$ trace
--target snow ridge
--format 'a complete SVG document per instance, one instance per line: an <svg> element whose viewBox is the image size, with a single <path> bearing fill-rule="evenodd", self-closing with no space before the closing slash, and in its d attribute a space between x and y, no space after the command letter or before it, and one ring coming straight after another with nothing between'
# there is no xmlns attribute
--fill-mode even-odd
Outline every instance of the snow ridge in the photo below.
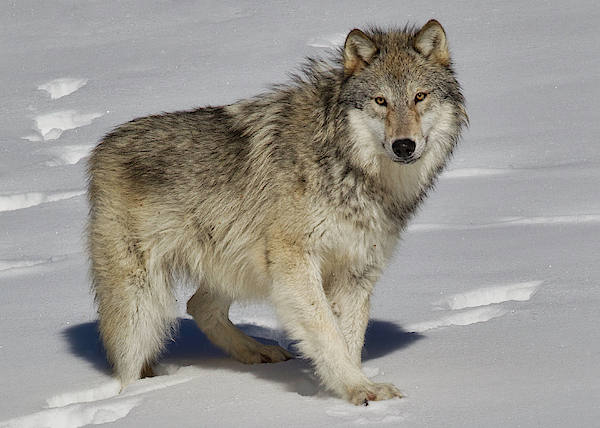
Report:
<svg viewBox="0 0 600 428"><path fill-rule="evenodd" d="M0 428L37 428L41 427L50 428L77 428L92 424L97 425L116 421L125 417L131 410L143 401L138 398L133 399L123 400L110 403L98 403L93 405L75 404L60 408L53 408L22 417L6 421L0 424Z"/></svg>
<svg viewBox="0 0 600 428"><path fill-rule="evenodd" d="M87 158L95 145L69 145L65 146L55 147L47 150L44 152L54 157L49 160L45 161L44 165L52 167L77 164L81 159Z"/></svg>
<svg viewBox="0 0 600 428"><path fill-rule="evenodd" d="M77 128L91 124L94 119L103 116L103 113L89 113L83 114L73 110L63 110L45 114L37 115L34 119L36 126L34 130L38 132L34 135L23 137L31 141L40 141L55 140L59 138L64 131Z"/></svg>
<svg viewBox="0 0 600 428"><path fill-rule="evenodd" d="M26 268L38 265L52 262L52 259L43 259L39 260L33 259L24 259L22 260L0 260L0 272L9 270L14 269L19 269Z"/></svg>
<svg viewBox="0 0 600 428"><path fill-rule="evenodd" d="M50 202L54 202L79 196L85 194L85 190L76 190L78 191L49 193L37 192L33 192L4 196L0 196L0 212L7 211L11 211L31 207Z"/></svg>
<svg viewBox="0 0 600 428"><path fill-rule="evenodd" d="M72 93L76 91L82 87L87 83L87 79L81 78L58 78L45 83L38 86L38 89L48 92L53 100L63 97Z"/></svg>
<svg viewBox="0 0 600 428"><path fill-rule="evenodd" d="M45 141L58 139L64 131L90 125L93 120L104 115L104 113L80 113L74 110L60 110L44 114L39 114L34 117L35 127L33 128L34 134L22 138L31 141ZM87 79L83 78L58 78L38 86L38 90L44 90L51 94L52 101L73 93L82 87L87 83Z"/></svg>
<svg viewBox="0 0 600 428"><path fill-rule="evenodd" d="M96 425L116 421L125 417L135 407L143 402L142 395L161 389L187 382L199 376L201 371L194 367L174 367L163 365L158 369L163 373L170 375L143 379L131 385L121 392L120 381L112 380L101 386L84 390L64 393L47 399L48 409L0 423L0 428L36 428L40 427L55 428L77 428L91 424Z"/></svg>
<svg viewBox="0 0 600 428"><path fill-rule="evenodd" d="M441 303L446 305L453 310L457 310L489 305L509 301L524 301L529 300L541 284L541 281L533 281L531 282L519 283L510 285L486 288L478 289L468 292L454 295Z"/></svg>
<svg viewBox="0 0 600 428"><path fill-rule="evenodd" d="M433 303L435 306L459 312L444 316L440 319L418 323L407 327L408 331L419 333L444 327L455 326L465 326L486 321L506 315L510 311L499 304L511 301L528 301L538 289L543 281L527 282L494 287L481 288L464 293L456 294L447 299Z"/></svg>

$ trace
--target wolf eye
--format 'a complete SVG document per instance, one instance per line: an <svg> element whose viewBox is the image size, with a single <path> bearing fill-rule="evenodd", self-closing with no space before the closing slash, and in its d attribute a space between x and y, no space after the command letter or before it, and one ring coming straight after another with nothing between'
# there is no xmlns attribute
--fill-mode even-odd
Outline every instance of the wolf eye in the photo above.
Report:
<svg viewBox="0 0 600 428"><path fill-rule="evenodd" d="M415 96L415 100L414 98L415 103L417 103L424 100L427 96L427 93L423 92L418 92Z"/></svg>
<svg viewBox="0 0 600 428"><path fill-rule="evenodd" d="M385 98L380 96L376 97L374 99L375 103L381 106L387 106L387 102Z"/></svg>

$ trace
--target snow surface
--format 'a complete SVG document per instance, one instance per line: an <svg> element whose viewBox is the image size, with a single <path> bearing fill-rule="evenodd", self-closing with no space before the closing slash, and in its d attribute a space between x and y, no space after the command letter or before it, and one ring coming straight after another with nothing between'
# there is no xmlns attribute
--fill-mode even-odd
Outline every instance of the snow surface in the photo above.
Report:
<svg viewBox="0 0 600 428"><path fill-rule="evenodd" d="M597 0L529 2L431 1L306 1L287 4L279 1L107 0L98 2L20 0L3 2L0 17L0 352L0 427L79 427L92 424L119 427L288 427L365 425L415 427L597 427L600 419L600 110L597 105L600 94L600 5ZM209 104L224 104L262 92L271 84L285 81L306 55L327 54L354 26L424 24L430 17L440 20L447 32L460 82L464 87L471 124L448 172L428 199L376 289L365 351L364 372L378 382L394 382L407 397L356 408L320 390L306 361L298 359L275 365L243 366L216 350L183 314L181 332L160 365L161 376L136 382L119 394L119 385L111 378L99 345L82 237L86 217L84 161L92 146L111 128L136 116ZM233 307L232 319L254 338L289 345L270 308L264 304ZM190 293L185 288L179 293L182 305Z"/></svg>

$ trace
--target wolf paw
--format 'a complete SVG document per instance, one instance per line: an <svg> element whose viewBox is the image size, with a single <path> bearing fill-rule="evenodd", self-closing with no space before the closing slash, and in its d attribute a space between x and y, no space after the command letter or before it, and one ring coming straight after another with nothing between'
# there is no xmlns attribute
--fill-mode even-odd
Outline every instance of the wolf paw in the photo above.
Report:
<svg viewBox="0 0 600 428"><path fill-rule="evenodd" d="M397 397L402 399L403 395L393 384L380 383L374 384L376 383L359 388L357 388L350 392L349 396L349 400L352 404L359 405L368 405L368 401L377 401L391 399Z"/></svg>
<svg viewBox="0 0 600 428"><path fill-rule="evenodd" d="M277 345L261 345L263 346L245 349L241 352L236 353L233 357L237 360L245 364L274 363L288 360L293 358L292 354L283 348Z"/></svg>

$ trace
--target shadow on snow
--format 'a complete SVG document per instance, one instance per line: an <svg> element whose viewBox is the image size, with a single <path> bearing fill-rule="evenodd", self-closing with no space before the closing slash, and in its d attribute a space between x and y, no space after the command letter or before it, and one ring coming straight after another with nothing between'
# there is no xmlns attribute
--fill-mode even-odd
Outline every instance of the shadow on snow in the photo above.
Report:
<svg viewBox="0 0 600 428"><path fill-rule="evenodd" d="M309 361L299 358L274 365L269 364L245 365L232 360L222 351L211 343L197 327L193 319L180 319L179 327L174 340L168 343L160 361L164 363L184 366L189 365L229 369L234 371L254 373L257 377L285 384L287 389L305 396L311 396L319 393L319 387ZM363 362L376 359L410 345L425 336L420 334L407 332L395 323L378 320L371 320L365 338L365 347L363 351ZM97 369L106 373L110 373L104 350L101 344L98 331L98 322L94 321L73 326L64 330L63 334L69 345L72 353L91 362ZM240 324L239 328L263 344L276 344L278 343L263 337L278 337L278 332L270 328L249 324ZM290 350L294 354L293 343Z"/></svg>

